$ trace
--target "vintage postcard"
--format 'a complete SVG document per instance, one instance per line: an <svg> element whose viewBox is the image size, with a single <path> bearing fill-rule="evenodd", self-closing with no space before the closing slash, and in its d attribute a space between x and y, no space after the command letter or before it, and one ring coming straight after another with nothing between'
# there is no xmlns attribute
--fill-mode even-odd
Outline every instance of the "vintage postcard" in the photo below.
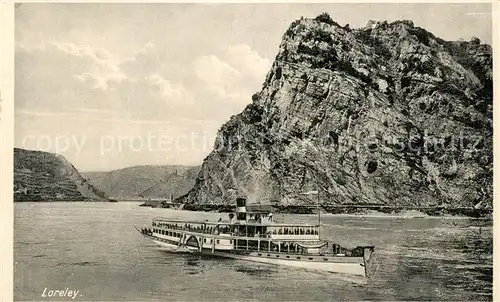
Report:
<svg viewBox="0 0 500 302"><path fill-rule="evenodd" d="M12 21L13 29L3 28L3 51L13 59L4 66L14 74L4 85L1 122L14 133L1 142L9 154L2 162L9 190L8 200L13 230L2 238L12 237L12 290L6 301L317 301L401 300L464 301L493 300L493 93L494 87L493 50L498 3L291 3L64 3L10 2L2 24Z"/></svg>

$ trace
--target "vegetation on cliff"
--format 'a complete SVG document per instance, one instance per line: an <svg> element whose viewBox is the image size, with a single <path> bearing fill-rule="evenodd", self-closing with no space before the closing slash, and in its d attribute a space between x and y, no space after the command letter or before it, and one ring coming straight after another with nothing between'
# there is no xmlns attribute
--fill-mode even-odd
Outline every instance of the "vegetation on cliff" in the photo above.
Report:
<svg viewBox="0 0 500 302"><path fill-rule="evenodd" d="M51 153L39 151L34 151L14 148L14 201L103 201L107 199L106 194L96 188L82 177L72 164L67 161L63 156Z"/></svg>
<svg viewBox="0 0 500 302"><path fill-rule="evenodd" d="M370 21L365 28L355 29L337 24L325 13L314 19L303 18L292 23L284 35L275 60L265 80L261 91L252 96L252 102L239 114L234 116L220 128L214 149L205 159L193 189L178 201L206 204L227 204L233 201L235 194L245 194L250 201L286 206L314 204L315 198L300 194L317 188L323 206L348 205L373 205L401 207L492 208L492 183L493 165L492 142L492 48L475 38L470 41L446 41L415 25L411 21L379 22Z"/></svg>

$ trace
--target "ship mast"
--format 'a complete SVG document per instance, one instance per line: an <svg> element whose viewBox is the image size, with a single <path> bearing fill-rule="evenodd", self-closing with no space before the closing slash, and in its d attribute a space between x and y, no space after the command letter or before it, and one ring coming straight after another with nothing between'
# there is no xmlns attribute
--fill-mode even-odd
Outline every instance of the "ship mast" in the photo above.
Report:
<svg viewBox="0 0 500 302"><path fill-rule="evenodd" d="M318 215L318 235L320 234L321 226L321 217L320 204L319 187L318 190L305 192L300 194L307 195L317 195L317 202L316 207Z"/></svg>
<svg viewBox="0 0 500 302"><path fill-rule="evenodd" d="M320 200L319 191L318 189L316 196L317 194L317 204L318 220L318 225L321 225L321 217L320 204ZM319 234L319 229L318 232Z"/></svg>

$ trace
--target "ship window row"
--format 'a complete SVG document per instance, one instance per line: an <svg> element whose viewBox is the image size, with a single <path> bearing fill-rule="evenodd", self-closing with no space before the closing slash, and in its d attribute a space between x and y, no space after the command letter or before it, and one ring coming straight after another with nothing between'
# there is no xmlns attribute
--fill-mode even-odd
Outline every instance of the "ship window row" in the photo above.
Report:
<svg viewBox="0 0 500 302"><path fill-rule="evenodd" d="M296 254L305 255L309 254L308 250L300 245L292 241L275 242L264 240L261 241L257 240L235 239L234 249L237 250L262 251L275 252L285 252L288 254ZM275 257L274 255L271 257Z"/></svg>
<svg viewBox="0 0 500 302"><path fill-rule="evenodd" d="M312 257L307 257L309 258L307 259L312 261L316 259ZM330 259L326 258L323 258L324 261L328 261ZM271 257L273 255L271 254L267 254L267 257ZM297 256L296 259L299 260L302 258L299 256ZM261 253L256 254L259 256L263 256L263 254ZM286 255L286 258L289 259L290 259L290 255ZM280 255L275 255L276 258L280 258Z"/></svg>
<svg viewBox="0 0 500 302"><path fill-rule="evenodd" d="M181 238L182 236L182 234L180 233L168 231L160 229L158 229L154 228L153 231L155 233L168 236Z"/></svg>
<svg viewBox="0 0 500 302"><path fill-rule="evenodd" d="M271 233L274 235L318 235L318 229L315 227L306 228L302 227L298 228L292 228L282 227L278 229L274 228Z"/></svg>
<svg viewBox="0 0 500 302"><path fill-rule="evenodd" d="M213 243L213 239L209 239L209 240L206 238L204 238L203 241L205 243ZM216 244L220 244L220 240L218 238L216 241ZM232 244L233 242L233 240L229 240L229 244Z"/></svg>
<svg viewBox="0 0 500 302"><path fill-rule="evenodd" d="M213 226L202 224L176 223L157 222L153 222L153 227L158 227L176 230L180 230L208 234L230 233L230 226L218 226L220 225Z"/></svg>
<svg viewBox="0 0 500 302"><path fill-rule="evenodd" d="M275 226L268 226L224 225L218 225L212 226L204 224L175 223L153 222L153 226L164 228L168 229L169 233L172 230L178 230L194 232L206 234L231 234L248 237L268 237L271 235L317 235L319 234L317 226L297 227L290 226L290 227L283 226L279 227Z"/></svg>

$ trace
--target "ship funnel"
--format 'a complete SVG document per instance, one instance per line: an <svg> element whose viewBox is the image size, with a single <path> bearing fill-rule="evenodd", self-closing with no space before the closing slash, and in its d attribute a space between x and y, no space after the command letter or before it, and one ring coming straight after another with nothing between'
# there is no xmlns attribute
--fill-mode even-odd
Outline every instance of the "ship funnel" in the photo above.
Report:
<svg viewBox="0 0 500 302"><path fill-rule="evenodd" d="M246 203L247 201L245 197L237 197L236 200L236 217L238 222L242 223L246 222Z"/></svg>

